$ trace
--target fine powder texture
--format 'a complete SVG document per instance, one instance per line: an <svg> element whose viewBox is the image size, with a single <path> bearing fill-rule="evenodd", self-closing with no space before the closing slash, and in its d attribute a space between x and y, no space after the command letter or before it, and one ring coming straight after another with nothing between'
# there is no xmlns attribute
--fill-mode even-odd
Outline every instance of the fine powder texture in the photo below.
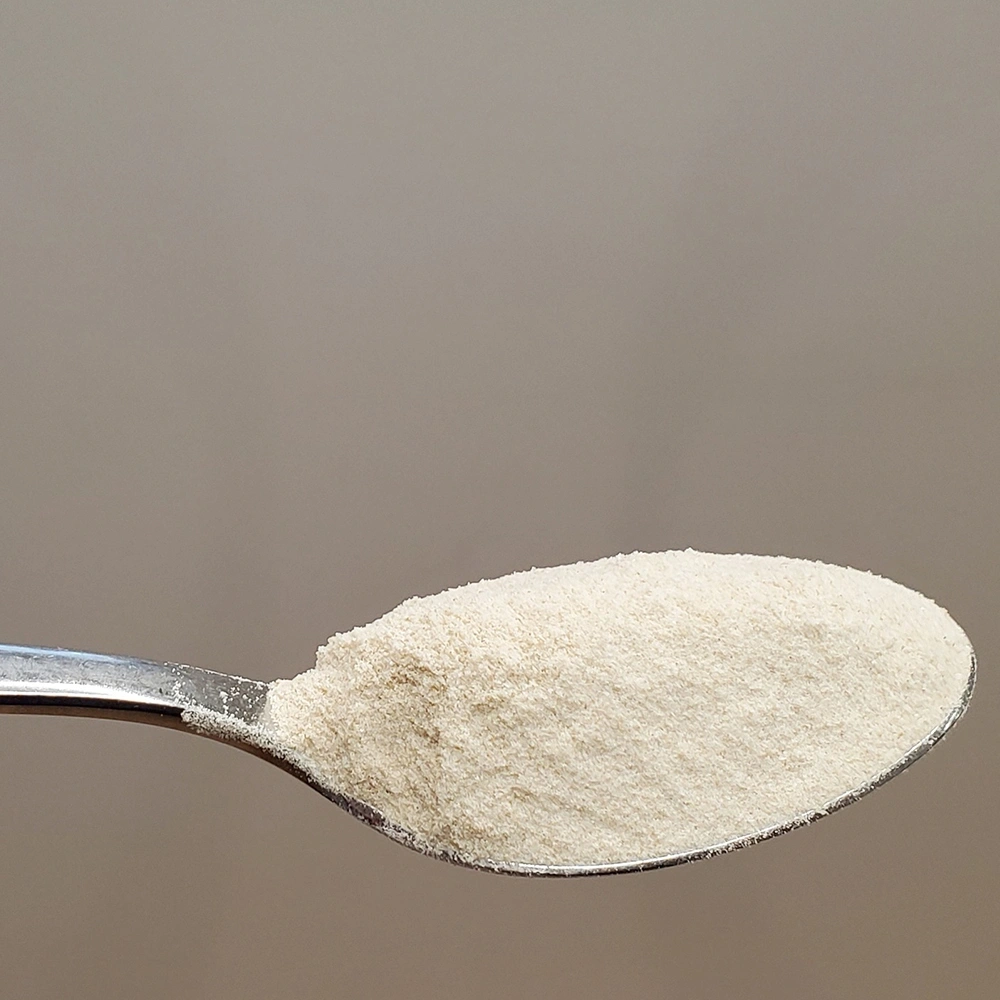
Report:
<svg viewBox="0 0 1000 1000"><path fill-rule="evenodd" d="M783 557L707 554L689 550L622 555L593 562L521 572L406 601L375 622L335 636L319 650L316 668L271 685L264 725L337 790L375 807L426 845L472 859L547 865L606 863L661 856L724 843L814 811L893 766L960 705L973 654L967 637L943 609L913 590L866 572Z"/></svg>

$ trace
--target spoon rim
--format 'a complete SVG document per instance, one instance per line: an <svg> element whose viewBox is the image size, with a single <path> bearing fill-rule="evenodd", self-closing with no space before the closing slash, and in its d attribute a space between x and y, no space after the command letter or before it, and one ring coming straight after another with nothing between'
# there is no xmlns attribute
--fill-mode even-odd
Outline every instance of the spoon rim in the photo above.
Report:
<svg viewBox="0 0 1000 1000"><path fill-rule="evenodd" d="M760 830L705 847L653 857L615 862L547 865L535 863L502 861L486 858L476 858L428 843L418 835L392 822L379 809L325 785L306 760L291 752L275 753L275 745L266 740L254 744L254 737L260 738L256 727L248 727L248 749L294 775L354 817L396 842L426 856L472 870L522 877L574 877L622 874L665 868L707 859L757 844L810 824L856 802L904 771L936 745L964 715L968 708L976 682L977 660L973 650L967 680L959 702L933 731L914 745L893 764L858 786L813 809Z"/></svg>

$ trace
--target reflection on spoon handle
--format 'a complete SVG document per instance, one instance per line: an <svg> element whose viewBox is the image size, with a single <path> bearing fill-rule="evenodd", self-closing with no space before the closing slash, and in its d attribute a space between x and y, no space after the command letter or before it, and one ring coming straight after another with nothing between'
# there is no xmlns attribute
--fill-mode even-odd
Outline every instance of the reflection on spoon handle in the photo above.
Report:
<svg viewBox="0 0 1000 1000"><path fill-rule="evenodd" d="M48 648L0 645L0 713L23 713L84 716L123 719L176 728L187 728L180 717L186 709L201 709L227 715L248 723L257 720L266 698L268 684L194 667L125 657Z"/></svg>

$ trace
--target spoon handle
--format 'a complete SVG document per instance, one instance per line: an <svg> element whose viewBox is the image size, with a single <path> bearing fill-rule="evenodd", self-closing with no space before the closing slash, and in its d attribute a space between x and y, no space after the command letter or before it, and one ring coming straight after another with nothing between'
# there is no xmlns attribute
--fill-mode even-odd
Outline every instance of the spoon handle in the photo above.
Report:
<svg viewBox="0 0 1000 1000"><path fill-rule="evenodd" d="M194 708L220 713L251 723L259 717L267 694L267 683L184 665L76 651L0 644L0 713L25 713L122 719L175 728L186 728L181 717L185 710Z"/></svg>

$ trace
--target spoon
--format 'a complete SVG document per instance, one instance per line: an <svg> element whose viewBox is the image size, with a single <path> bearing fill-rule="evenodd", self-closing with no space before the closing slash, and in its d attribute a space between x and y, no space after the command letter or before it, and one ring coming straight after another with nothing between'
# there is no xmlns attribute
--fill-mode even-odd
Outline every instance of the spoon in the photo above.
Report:
<svg viewBox="0 0 1000 1000"><path fill-rule="evenodd" d="M892 766L852 790L805 813L739 838L669 855L602 864L560 865L525 864L470 858L426 845L414 834L392 823L378 810L327 785L299 755L274 741L260 722L270 684L185 665L59 649L0 645L0 712L80 716L132 721L182 730L224 742L269 761L302 780L356 818L398 842L427 855L473 869L525 876L574 876L622 873L670 866L706 858L751 845L809 823L855 801L903 771L941 739L966 710L975 683L976 663L973 655L968 680L960 702L936 728L914 746Z"/></svg>

